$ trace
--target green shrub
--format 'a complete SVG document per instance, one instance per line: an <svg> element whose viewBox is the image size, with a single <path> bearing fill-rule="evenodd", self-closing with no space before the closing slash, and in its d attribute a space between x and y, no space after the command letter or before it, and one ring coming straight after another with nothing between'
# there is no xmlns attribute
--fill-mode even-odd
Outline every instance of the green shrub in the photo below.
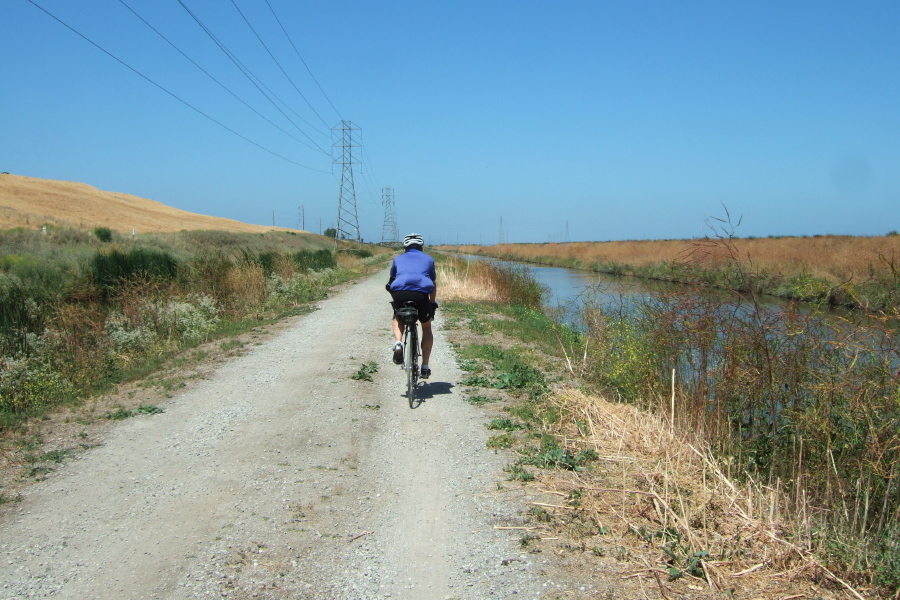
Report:
<svg viewBox="0 0 900 600"><path fill-rule="evenodd" d="M98 240L102 242L107 243L112 241L113 233L111 229L106 227L98 227L93 231Z"/></svg>
<svg viewBox="0 0 900 600"><path fill-rule="evenodd" d="M73 279L73 272L76 267L75 261L68 262L55 256L45 256L30 252L10 253L0 254L0 272L15 281L25 289L28 295L33 297L40 302L45 302L52 298L63 295Z"/></svg>
<svg viewBox="0 0 900 600"><path fill-rule="evenodd" d="M358 248L352 248L348 249L341 249L338 251L339 253L358 258L363 259L372 257L372 253L366 249Z"/></svg>
<svg viewBox="0 0 900 600"><path fill-rule="evenodd" d="M37 304L17 280L0 275L0 353L13 353L26 351L27 347L26 334L40 332L43 328L43 318Z"/></svg>
<svg viewBox="0 0 900 600"><path fill-rule="evenodd" d="M213 298L207 296L195 295L184 300L172 299L164 306L158 309L161 323L168 328L170 337L187 341L197 341L204 338L213 331L220 321L217 304Z"/></svg>
<svg viewBox="0 0 900 600"><path fill-rule="evenodd" d="M117 351L122 352L146 350L152 348L156 341L157 335L153 329L142 323L133 323L118 311L112 311L109 316L105 326L107 334L113 346Z"/></svg>
<svg viewBox="0 0 900 600"><path fill-rule="evenodd" d="M286 279L273 273L266 281L266 289L268 293L267 305L274 308L284 306L298 306L305 303L323 298L327 287L334 283L333 270L324 270L307 274L296 275L292 278Z"/></svg>
<svg viewBox="0 0 900 600"><path fill-rule="evenodd" d="M333 269L337 267L333 252L324 249L313 252L309 251L299 251L295 253L292 258L300 269L304 269L317 271L325 269Z"/></svg>
<svg viewBox="0 0 900 600"><path fill-rule="evenodd" d="M139 278L159 279L168 280L176 278L178 270L177 260L170 254L163 251L140 248L132 248L125 252L116 250L106 253L97 253L91 261L90 272L94 283L107 298L125 282Z"/></svg>
<svg viewBox="0 0 900 600"><path fill-rule="evenodd" d="M277 252L269 251L267 252L263 252L258 255L255 262L261 266L266 276L272 275L275 271L276 262L283 256Z"/></svg>
<svg viewBox="0 0 900 600"><path fill-rule="evenodd" d="M192 288L198 292L215 298L222 303L228 303L228 281L229 271L234 267L230 259L221 251L210 252L204 251L186 265L180 269L181 278L190 282Z"/></svg>
<svg viewBox="0 0 900 600"><path fill-rule="evenodd" d="M547 289L534 278L528 266L512 263L491 265L498 275L498 285L501 297L506 298L509 303L536 308L541 306Z"/></svg>
<svg viewBox="0 0 900 600"><path fill-rule="evenodd" d="M16 358L2 357L0 361L0 413L26 414L45 407L61 403L72 398L74 391L70 383L41 359L33 358Z"/></svg>

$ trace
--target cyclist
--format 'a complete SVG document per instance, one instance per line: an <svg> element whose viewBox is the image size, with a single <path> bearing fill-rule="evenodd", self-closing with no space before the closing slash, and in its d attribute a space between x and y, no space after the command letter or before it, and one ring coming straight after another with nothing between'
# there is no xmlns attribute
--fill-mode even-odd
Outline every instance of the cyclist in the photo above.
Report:
<svg viewBox="0 0 900 600"><path fill-rule="evenodd" d="M421 235L413 233L404 237L403 244L405 252L394 258L390 271L390 278L386 288L391 294L394 309L402 307L404 301L411 300L415 302L422 328L421 346L422 350L422 364L420 370L420 377L425 380L432 374L428 364L433 344L433 337L431 320L438 305L436 301L436 276L434 260L427 254L423 252L424 240ZM395 314L392 325L395 340L393 351L393 361L397 364L403 364L402 328L401 324Z"/></svg>

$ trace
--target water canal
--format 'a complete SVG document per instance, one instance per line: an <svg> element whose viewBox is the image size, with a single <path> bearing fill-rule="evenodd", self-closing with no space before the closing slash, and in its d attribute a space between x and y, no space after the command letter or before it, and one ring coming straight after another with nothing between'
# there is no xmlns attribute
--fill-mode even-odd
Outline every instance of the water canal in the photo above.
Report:
<svg viewBox="0 0 900 600"><path fill-rule="evenodd" d="M627 307L661 292L673 292L684 288L684 284L673 283L626 276L619 276L565 267L545 266L522 262L502 260L491 257L475 255L456 255L465 259L511 265L520 265L527 268L532 276L547 290L544 300L545 306L559 312L564 320L572 324L580 302L585 296L603 305L620 304ZM760 300L760 307L776 310L786 306L787 302L774 297L766 297ZM723 301L732 293L722 290Z"/></svg>

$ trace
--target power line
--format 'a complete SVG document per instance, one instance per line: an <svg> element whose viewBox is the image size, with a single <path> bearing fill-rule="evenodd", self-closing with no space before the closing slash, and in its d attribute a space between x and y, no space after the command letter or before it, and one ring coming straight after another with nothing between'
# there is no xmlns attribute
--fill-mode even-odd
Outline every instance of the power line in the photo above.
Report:
<svg viewBox="0 0 900 600"><path fill-rule="evenodd" d="M299 143L313 150L322 150L312 146L301 140L262 114L241 98L207 71L152 25L123 0L118 1L160 37L192 64L203 73L241 103L271 125L279 130Z"/></svg>
<svg viewBox="0 0 900 600"><path fill-rule="evenodd" d="M376 186L374 185L365 168L361 168L360 171L363 177L363 180L369 194L370 200L377 205L376 194ZM361 163L363 167L365 165Z"/></svg>
<svg viewBox="0 0 900 600"><path fill-rule="evenodd" d="M297 92L313 112L327 128L328 125L305 96L299 89L273 54L252 25L238 6L234 0L230 0L232 4L241 16L246 24L254 34L260 43L281 71Z"/></svg>
<svg viewBox="0 0 900 600"><path fill-rule="evenodd" d="M309 67L305 61L278 17L268 0L265 0L273 16L278 23L292 47L306 69L310 76L316 84L319 89L334 110L337 115L343 120L343 118L313 74Z"/></svg>
<svg viewBox="0 0 900 600"><path fill-rule="evenodd" d="M362 146L363 152L363 156L365 161L368 165L371 172L376 181L378 180L377 176L375 175L374 168L368 154L367 149L365 145Z"/></svg>
<svg viewBox="0 0 900 600"><path fill-rule="evenodd" d="M323 153L330 157L329 153L322 148L276 104L275 99L283 106L314 131L328 138L328 136L294 110L273 91L240 60L182 0L177 0L179 4L225 55L257 89L287 120Z"/></svg>
<svg viewBox="0 0 900 600"><path fill-rule="evenodd" d="M159 89L206 118L235 135L259 148L264 151L295 165L309 170L327 173L327 171L322 171L294 161L263 146L241 134L220 122L154 81L85 36L37 3L32 0L26 0L46 14L71 31L139 76Z"/></svg>
<svg viewBox="0 0 900 600"><path fill-rule="evenodd" d="M212 32L199 18L199 17L186 6L182 0L176 0L184 9L219 48L277 110L321 152L327 156L331 157L331 154L323 149L278 106L272 98L276 98L283 105L302 121L319 133L319 130L305 119L294 111L290 109L286 103L266 86L262 82L257 76L250 71ZM262 91L264 87L266 91Z"/></svg>
<svg viewBox="0 0 900 600"><path fill-rule="evenodd" d="M368 157L367 149L360 139L360 143L359 145L362 149L362 163L363 167L368 166L368 170L364 168L361 170L365 184L370 194L370 200L377 205L377 193L375 190L378 188L377 181L371 162ZM374 182L369 176L369 172L371 172L371 177L375 178ZM362 137L360 133L360 138Z"/></svg>

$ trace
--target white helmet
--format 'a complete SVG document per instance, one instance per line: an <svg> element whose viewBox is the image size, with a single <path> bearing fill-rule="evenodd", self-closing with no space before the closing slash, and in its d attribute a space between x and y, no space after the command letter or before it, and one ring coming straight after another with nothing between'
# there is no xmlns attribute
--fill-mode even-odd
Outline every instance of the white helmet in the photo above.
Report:
<svg viewBox="0 0 900 600"><path fill-rule="evenodd" d="M423 237L419 234L412 233L408 235L404 238L403 243L404 248L408 248L417 245L424 248L424 241Z"/></svg>

